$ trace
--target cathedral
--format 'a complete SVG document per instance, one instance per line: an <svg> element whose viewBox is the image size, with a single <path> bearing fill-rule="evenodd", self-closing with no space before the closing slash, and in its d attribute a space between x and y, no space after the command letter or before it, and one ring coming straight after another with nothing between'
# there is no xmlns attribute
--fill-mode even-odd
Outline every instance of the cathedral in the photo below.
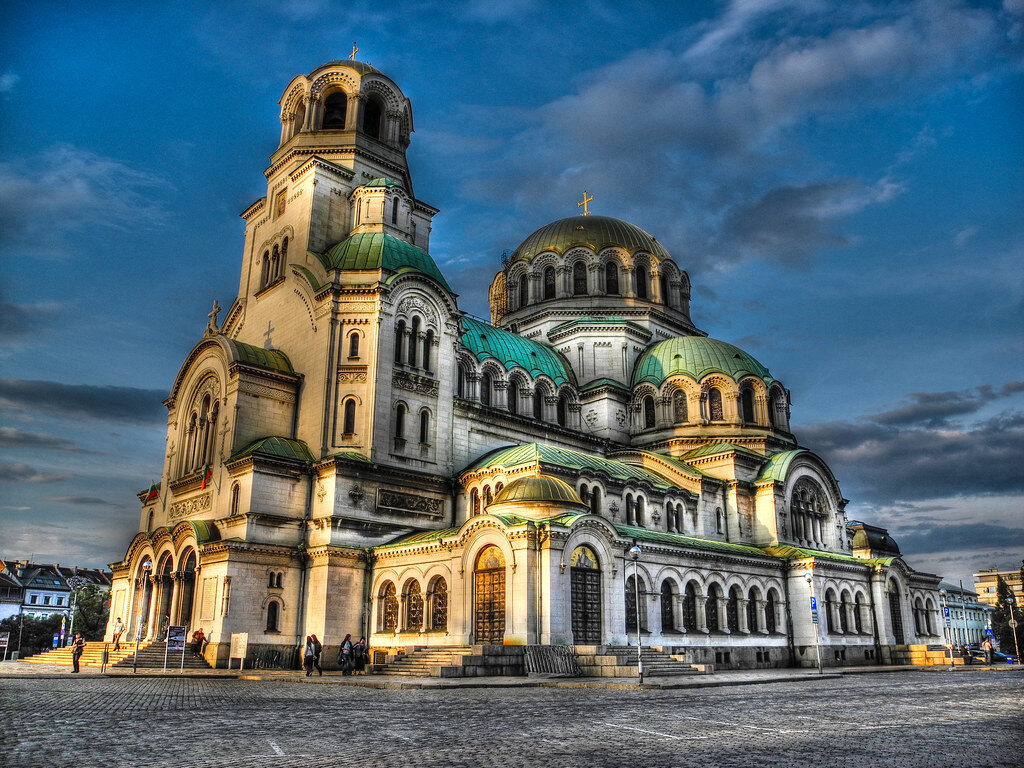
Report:
<svg viewBox="0 0 1024 768"><path fill-rule="evenodd" d="M292 655L310 633L322 639L329 664L346 634L367 636L378 657L422 647L621 647L638 641L691 663L728 668L812 666L892 662L907 645L940 642L939 577L912 570L885 529L847 519L841 488L826 463L790 431L790 391L760 361L730 343L711 338L691 318L689 276L657 238L625 220L590 214L586 192L578 215L557 220L528 235L500 264L489 288L490 322L467 315L428 250L435 208L416 197L406 155L414 127L411 103L391 79L366 62L333 61L289 82L280 101L280 142L266 169L267 194L247 207L237 297L223 315L215 304L205 331L185 359L167 395L167 442L161 481L141 494L140 526L114 570L108 639L118 616L128 624L127 636L161 640L167 623L205 630L209 663L225 665L232 633L247 633L250 647Z"/></svg>

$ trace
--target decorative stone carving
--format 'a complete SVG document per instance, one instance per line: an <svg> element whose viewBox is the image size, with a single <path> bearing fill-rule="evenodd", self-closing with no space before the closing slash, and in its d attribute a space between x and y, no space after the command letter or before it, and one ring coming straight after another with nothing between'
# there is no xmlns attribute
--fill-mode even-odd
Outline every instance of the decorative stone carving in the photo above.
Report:
<svg viewBox="0 0 1024 768"><path fill-rule="evenodd" d="M366 494L359 485L354 485L349 491L349 497L353 505L357 508L361 506L361 503Z"/></svg>
<svg viewBox="0 0 1024 768"><path fill-rule="evenodd" d="M212 505L212 494L207 493L200 496L173 503L169 509L169 516L171 520L179 519L196 513L205 511L210 509Z"/></svg>
<svg viewBox="0 0 1024 768"><path fill-rule="evenodd" d="M365 367L361 367L358 369L341 369L338 374L338 383L365 383L367 380L367 375Z"/></svg>
<svg viewBox="0 0 1024 768"><path fill-rule="evenodd" d="M395 388L436 397L439 390L439 382L432 378L403 371L395 371L393 375L393 385Z"/></svg>
<svg viewBox="0 0 1024 768"><path fill-rule="evenodd" d="M401 514L438 518L442 517L444 513L444 500L384 489L379 489L377 494L376 507L378 511Z"/></svg>

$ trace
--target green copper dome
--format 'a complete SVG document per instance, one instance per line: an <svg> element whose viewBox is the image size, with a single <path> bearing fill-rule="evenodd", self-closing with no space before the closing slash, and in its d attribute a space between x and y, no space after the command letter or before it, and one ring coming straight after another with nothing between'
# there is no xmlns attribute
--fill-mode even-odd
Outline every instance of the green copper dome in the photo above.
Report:
<svg viewBox="0 0 1024 768"><path fill-rule="evenodd" d="M607 246L622 247L631 254L644 250L660 259L667 259L671 257L654 237L633 224L616 218L601 216L574 216L545 225L526 238L513 254L512 259L522 258L530 261L539 253L550 250L561 254L575 246L587 246L596 252Z"/></svg>
<svg viewBox="0 0 1024 768"><path fill-rule="evenodd" d="M769 384L773 381L768 370L749 354L731 344L711 338L698 336L676 337L656 344L643 352L635 367L632 381L633 387L645 381L658 386L675 374L687 375L698 381L710 373L721 373L738 381L742 376L751 375L759 377Z"/></svg>
<svg viewBox="0 0 1024 768"><path fill-rule="evenodd" d="M524 368L531 376L546 375L559 387L574 380L571 368L557 351L541 343L521 337L465 315L462 319L463 333L461 337L461 344L480 361L489 358L495 359L508 371L517 366Z"/></svg>
<svg viewBox="0 0 1024 768"><path fill-rule="evenodd" d="M508 503L532 503L539 502L584 505L576 491L570 486L560 479L545 475L538 475L516 479L503 488L495 497L493 504Z"/></svg>
<svg viewBox="0 0 1024 768"><path fill-rule="evenodd" d="M434 261L427 251L385 233L364 233L353 235L331 247L324 255L325 267L329 269L350 270L386 270L394 273L404 268L415 270L429 276L451 293L451 289Z"/></svg>

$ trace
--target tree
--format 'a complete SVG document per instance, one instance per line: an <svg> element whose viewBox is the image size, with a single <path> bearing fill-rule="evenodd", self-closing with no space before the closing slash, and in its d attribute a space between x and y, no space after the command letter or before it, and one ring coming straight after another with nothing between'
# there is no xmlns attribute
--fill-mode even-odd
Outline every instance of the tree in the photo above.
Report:
<svg viewBox="0 0 1024 768"><path fill-rule="evenodd" d="M39 619L21 615L12 616L0 622L0 631L10 631L9 649L14 650L19 650L19 659L53 648L53 635L59 634L62 615L56 614L44 619ZM17 647L20 630L21 648Z"/></svg>
<svg viewBox="0 0 1024 768"><path fill-rule="evenodd" d="M1011 591L1002 577L997 577L996 594L997 598L995 610L992 614L991 620L992 630L1001 652L1012 654L1015 649L1013 631L1009 624L1011 616L1010 605L1008 599L1011 595ZM1021 606L1015 605L1013 610L1017 620L1021 622Z"/></svg>
<svg viewBox="0 0 1024 768"><path fill-rule="evenodd" d="M109 610L109 594L93 583L77 590L75 595L76 609L74 623L74 630L81 633L86 641L101 641L105 632Z"/></svg>

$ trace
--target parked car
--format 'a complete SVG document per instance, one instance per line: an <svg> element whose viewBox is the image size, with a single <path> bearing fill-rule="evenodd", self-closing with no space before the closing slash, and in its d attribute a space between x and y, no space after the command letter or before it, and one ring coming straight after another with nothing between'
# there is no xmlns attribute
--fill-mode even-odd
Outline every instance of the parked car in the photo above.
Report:
<svg viewBox="0 0 1024 768"><path fill-rule="evenodd" d="M992 653L993 663L1019 664L1018 658L1011 654L1009 655L996 651ZM971 653L972 657L975 661L985 662L986 658L984 651L972 649Z"/></svg>

